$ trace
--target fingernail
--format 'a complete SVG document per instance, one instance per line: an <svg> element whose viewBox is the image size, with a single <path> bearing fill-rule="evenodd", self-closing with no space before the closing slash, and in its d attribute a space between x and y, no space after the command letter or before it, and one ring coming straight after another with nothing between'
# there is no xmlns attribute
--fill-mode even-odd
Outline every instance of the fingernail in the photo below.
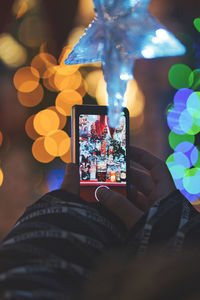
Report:
<svg viewBox="0 0 200 300"><path fill-rule="evenodd" d="M105 191L105 189L109 190L111 189L107 186L102 185L102 186L97 187L95 191L95 197L98 202L101 202L103 200L103 196Z"/></svg>

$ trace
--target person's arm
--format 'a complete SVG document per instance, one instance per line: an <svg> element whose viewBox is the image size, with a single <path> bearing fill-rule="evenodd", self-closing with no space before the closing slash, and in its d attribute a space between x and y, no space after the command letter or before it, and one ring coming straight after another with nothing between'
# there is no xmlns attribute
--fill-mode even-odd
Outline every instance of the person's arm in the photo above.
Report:
<svg viewBox="0 0 200 300"><path fill-rule="evenodd" d="M124 237L126 230L121 221L116 217L103 208L101 204L91 204L87 203L79 197L79 175L78 168L73 164L68 164L61 189L47 194L28 208L5 239L0 246L0 299L65 299L81 288L81 284L87 277L89 272L91 272L94 261L104 253L107 249L121 245ZM9 294L11 298L6 298Z"/></svg>
<svg viewBox="0 0 200 300"><path fill-rule="evenodd" d="M174 250L178 250L192 243L195 244L200 243L200 215L193 207L190 203L176 188L171 175L166 165L163 161L146 151L135 147L131 147L130 152L131 161L141 165L145 170L138 169L132 166L130 173L130 180L133 187L130 199L125 198L119 194L104 188L99 189L97 195L100 201L111 211L119 217L130 231L129 237L126 242L130 246L132 253L138 252L142 252L147 248L151 246L168 247Z"/></svg>

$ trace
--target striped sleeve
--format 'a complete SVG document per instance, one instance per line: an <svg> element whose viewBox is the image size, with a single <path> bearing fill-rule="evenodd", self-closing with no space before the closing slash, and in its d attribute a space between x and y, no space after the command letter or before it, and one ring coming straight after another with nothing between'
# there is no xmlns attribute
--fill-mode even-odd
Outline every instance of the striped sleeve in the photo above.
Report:
<svg viewBox="0 0 200 300"><path fill-rule="evenodd" d="M155 204L148 212L130 231L129 235L125 243L129 251L134 255L145 252L147 250L152 246L166 249L173 251L179 251L188 247L200 247L200 214L183 195L179 191L175 191L165 199L157 202Z"/></svg>
<svg viewBox="0 0 200 300"><path fill-rule="evenodd" d="M0 246L0 299L71 299L71 297L81 285L91 272L94 261L107 250L111 248L120 246L123 242L126 230L124 226L119 219L112 215L99 204L91 203L87 203L80 198L73 195L62 190L58 190L47 194L34 204L27 208L25 212L5 239Z"/></svg>

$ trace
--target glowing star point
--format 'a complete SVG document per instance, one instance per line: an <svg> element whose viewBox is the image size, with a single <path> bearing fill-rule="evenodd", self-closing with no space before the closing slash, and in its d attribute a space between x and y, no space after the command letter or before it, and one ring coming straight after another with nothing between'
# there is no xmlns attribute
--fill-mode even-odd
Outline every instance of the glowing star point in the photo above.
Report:
<svg viewBox="0 0 200 300"><path fill-rule="evenodd" d="M186 51L184 46L174 36L149 13L148 8L150 0L93 0L95 8L96 17L87 29L82 37L74 48L72 52L65 61L66 64L80 64L101 62L105 80L107 83L109 110L110 126L114 128L118 124L123 103L123 98L126 90L127 84L133 77L133 69L135 60L141 58L150 59L160 57L183 55ZM122 95L122 99L115 96Z"/></svg>

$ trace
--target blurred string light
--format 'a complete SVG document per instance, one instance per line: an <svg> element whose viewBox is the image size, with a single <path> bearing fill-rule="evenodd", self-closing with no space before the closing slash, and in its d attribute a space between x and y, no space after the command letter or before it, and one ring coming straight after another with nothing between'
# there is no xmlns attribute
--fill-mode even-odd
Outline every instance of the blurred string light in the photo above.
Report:
<svg viewBox="0 0 200 300"><path fill-rule="evenodd" d="M18 19L22 17L23 15L27 13L27 11L33 8L37 5L37 0L15 0L13 5L12 10L13 14L17 17L15 18Z"/></svg>
<svg viewBox="0 0 200 300"><path fill-rule="evenodd" d="M169 71L169 81L172 86L178 90L175 95L172 106L169 108L167 116L167 122L171 131L169 135L169 142L170 146L174 151L168 158L166 162L169 169L173 177L176 186L189 201L193 202L200 198L200 149L198 144L198 137L200 133L200 69L191 70L189 66L182 64L174 64ZM194 19L194 25L199 32L200 30L200 18Z"/></svg>
<svg viewBox="0 0 200 300"><path fill-rule="evenodd" d="M18 19L22 17L28 10L28 6L27 1L23 1L17 12L16 17L16 19Z"/></svg>
<svg viewBox="0 0 200 300"><path fill-rule="evenodd" d="M27 53L26 49L15 40L11 35L7 33L4 33L0 35L0 58L3 62L5 64L9 67L13 68L17 67L16 68L22 65L26 62L27 57Z"/></svg>
<svg viewBox="0 0 200 300"><path fill-rule="evenodd" d="M76 104L83 104L83 99L82 99L86 92L84 81L80 72L79 71L79 65L73 66L66 66L64 63L64 59L68 56L71 51L70 47L66 46L61 53L58 62L54 56L46 52L41 52L34 57L31 62L31 66L22 67L16 71L13 79L14 85L17 90L18 99L21 104L27 107L33 107L38 105L43 100L44 94L44 86L49 90L57 93L55 100L55 105L48 107L29 117L25 124L25 130L28 136L34 141L32 147L32 153L35 159L42 163L49 163L56 157L60 157L61 160L68 163L71 159L70 149L71 141L67 133L63 130L67 121L67 117L71 115L71 107ZM45 46L44 44L43 50L45 50Z"/></svg>

